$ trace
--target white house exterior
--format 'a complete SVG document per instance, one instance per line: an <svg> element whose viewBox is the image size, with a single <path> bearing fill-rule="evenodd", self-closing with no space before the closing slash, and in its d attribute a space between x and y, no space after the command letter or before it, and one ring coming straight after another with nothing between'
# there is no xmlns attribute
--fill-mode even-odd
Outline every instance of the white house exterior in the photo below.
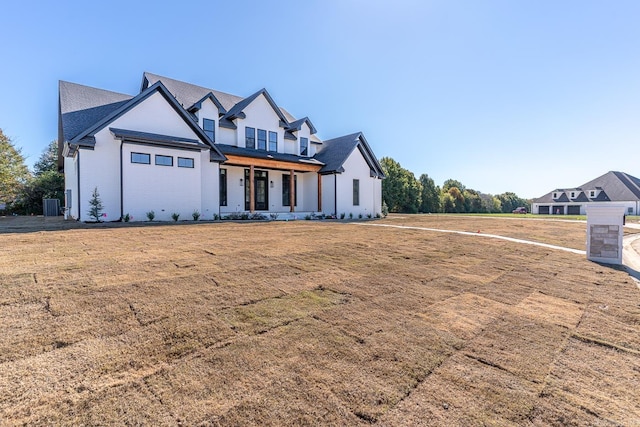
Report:
<svg viewBox="0 0 640 427"><path fill-rule="evenodd" d="M65 172L66 206L70 217L84 221L92 220L88 214L92 192L97 188L104 207L102 221L120 220L128 214L133 220L146 220L146 212L154 211L157 220L169 220L174 212L184 219L197 210L205 220L236 213L277 213L283 216L301 216L309 213L375 215L381 212L381 180L385 177L362 132L322 142L316 135L316 129L308 118L296 119L276 104L265 89L243 98L145 72L141 90L135 97L66 82L60 82L59 118L59 144L61 167Z"/></svg>
<svg viewBox="0 0 640 427"><path fill-rule="evenodd" d="M532 200L532 213L537 214L566 215L585 215L588 206L606 206L611 205L624 206L626 215L640 215L640 180L624 172L611 171L578 187L565 189L556 189L539 198Z"/></svg>

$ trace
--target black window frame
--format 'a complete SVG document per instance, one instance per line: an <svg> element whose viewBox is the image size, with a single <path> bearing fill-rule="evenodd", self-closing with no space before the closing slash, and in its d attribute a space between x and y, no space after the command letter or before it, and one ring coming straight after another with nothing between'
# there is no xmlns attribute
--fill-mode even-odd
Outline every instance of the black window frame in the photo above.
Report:
<svg viewBox="0 0 640 427"><path fill-rule="evenodd" d="M149 153L131 152L131 158L130 156L131 163L140 164L151 164L150 161L150 155ZM134 155L137 156L146 156L147 160L146 162L144 161L138 161L134 160Z"/></svg>
<svg viewBox="0 0 640 427"><path fill-rule="evenodd" d="M289 192L290 178L290 174L282 174L282 206L290 206L290 197ZM298 205L297 182L297 175L294 174L294 207Z"/></svg>
<svg viewBox="0 0 640 427"><path fill-rule="evenodd" d="M269 150L267 151L277 152L278 146L278 134L277 132L269 131L268 142L268 146ZM271 137L273 136L274 138Z"/></svg>
<svg viewBox="0 0 640 427"><path fill-rule="evenodd" d="M162 155L160 154L155 154L154 157L154 164L158 166L163 166L172 167L173 165L173 156ZM158 159L160 158L166 159L170 159L170 164L158 163Z"/></svg>
<svg viewBox="0 0 640 427"><path fill-rule="evenodd" d="M300 155L303 156L308 156L309 144L309 139L305 137L300 137Z"/></svg>
<svg viewBox="0 0 640 427"><path fill-rule="evenodd" d="M257 149L260 150L266 151L267 149L267 131L263 129L257 129ZM261 134L263 137L265 138L261 138Z"/></svg>
<svg viewBox="0 0 640 427"><path fill-rule="evenodd" d="M248 148L255 149L256 145L256 139L255 128L249 127L245 127L245 147Z"/></svg>
<svg viewBox="0 0 640 427"><path fill-rule="evenodd" d="M204 118L203 119L203 130L206 135L210 138L212 142L215 142L215 120ZM211 125L211 129L207 129L207 128L208 123L209 124Z"/></svg>
<svg viewBox="0 0 640 427"><path fill-rule="evenodd" d="M359 179L353 179L353 206L359 206L359 192L360 194L359 187Z"/></svg>
<svg viewBox="0 0 640 427"><path fill-rule="evenodd" d="M227 206L228 201L228 192L227 188L228 184L228 178L227 169L221 167L219 174L219 190L220 206Z"/></svg>
<svg viewBox="0 0 640 427"><path fill-rule="evenodd" d="M178 157L177 166L183 168L194 168L195 166L194 158ZM190 161L191 165L189 166L181 165L180 162L182 160L186 160Z"/></svg>

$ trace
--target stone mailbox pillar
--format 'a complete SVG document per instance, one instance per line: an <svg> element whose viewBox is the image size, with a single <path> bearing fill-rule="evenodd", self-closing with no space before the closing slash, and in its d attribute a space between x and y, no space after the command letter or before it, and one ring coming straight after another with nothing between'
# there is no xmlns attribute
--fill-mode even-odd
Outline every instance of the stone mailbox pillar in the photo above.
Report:
<svg viewBox="0 0 640 427"><path fill-rule="evenodd" d="M586 206L587 220L587 258L592 261L611 264L622 264L623 238L623 222L625 211L625 206L610 205L610 206Z"/></svg>

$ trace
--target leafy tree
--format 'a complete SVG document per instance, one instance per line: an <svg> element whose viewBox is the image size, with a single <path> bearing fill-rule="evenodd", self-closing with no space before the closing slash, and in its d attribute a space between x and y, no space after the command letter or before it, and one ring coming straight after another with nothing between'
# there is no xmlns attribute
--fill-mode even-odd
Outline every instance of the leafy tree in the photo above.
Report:
<svg viewBox="0 0 640 427"><path fill-rule="evenodd" d="M464 192L466 188L460 181L452 179L447 179L444 183L442 189L443 192L448 192L450 188L455 187L462 193Z"/></svg>
<svg viewBox="0 0 640 427"><path fill-rule="evenodd" d="M90 208L87 214L97 222L100 222L102 215L102 211L104 207L100 198L99 193L97 187L95 187L92 193L92 195L89 201Z"/></svg>
<svg viewBox="0 0 640 427"><path fill-rule="evenodd" d="M442 212L447 213L454 213L455 211L455 201L451 194L448 192L442 192L441 197L441 201L440 201Z"/></svg>
<svg viewBox="0 0 640 427"><path fill-rule="evenodd" d="M464 199L463 193L456 187L450 187L447 193L452 197L454 205L454 212L461 213L465 212Z"/></svg>
<svg viewBox="0 0 640 427"><path fill-rule="evenodd" d="M56 171L57 173L58 168L57 164L58 158L58 144L56 140L52 140L42 153L40 157L34 165L34 175L38 176L43 173L49 171Z"/></svg>
<svg viewBox="0 0 640 427"><path fill-rule="evenodd" d="M29 178L21 188L21 190L12 206L14 212L25 214L38 213L42 213L43 207L43 199L59 199L62 205L64 202L64 178L63 174L58 172L57 165L57 145L56 141L52 141L43 152L38 160L34 165L34 176Z"/></svg>
<svg viewBox="0 0 640 427"><path fill-rule="evenodd" d="M439 212L441 207L440 200L440 189L435 184L432 178L431 178L426 174L422 174L419 179L421 186L421 200L420 211L424 213L432 213Z"/></svg>
<svg viewBox="0 0 640 427"><path fill-rule="evenodd" d="M465 212L470 213L485 213L489 211L485 210L480 197L480 193L475 190L471 189L466 189L463 193L464 200Z"/></svg>
<svg viewBox="0 0 640 427"><path fill-rule="evenodd" d="M402 168L398 162L388 157L383 157L380 162L386 177L382 182L382 187L383 199L391 212L416 213L420 209L421 186L420 182L415 178L414 174L406 169Z"/></svg>
<svg viewBox="0 0 640 427"><path fill-rule="evenodd" d="M501 213L501 204L499 200L494 196L490 194L479 193L483 208L483 212L494 213Z"/></svg>
<svg viewBox="0 0 640 427"><path fill-rule="evenodd" d="M14 203L20 192L30 176L29 171L25 163L25 158L21 153L21 149L15 147L12 141L3 132L0 128L0 202L10 204Z"/></svg>
<svg viewBox="0 0 640 427"><path fill-rule="evenodd" d="M518 207L526 207L529 212L529 202L526 200L519 197L513 192L506 192L495 196L500 200L502 208L502 212L507 213L511 212Z"/></svg>

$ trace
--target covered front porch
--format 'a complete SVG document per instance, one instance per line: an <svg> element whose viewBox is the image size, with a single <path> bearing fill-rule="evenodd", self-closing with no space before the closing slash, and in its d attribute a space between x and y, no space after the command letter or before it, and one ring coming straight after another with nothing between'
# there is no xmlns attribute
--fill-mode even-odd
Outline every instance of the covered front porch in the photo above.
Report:
<svg viewBox="0 0 640 427"><path fill-rule="evenodd" d="M220 216L241 212L271 214L278 214L278 219L302 219L306 214L322 212L322 180L318 172L322 166L320 162L291 155L243 149L236 147L225 147L227 161L220 166Z"/></svg>

